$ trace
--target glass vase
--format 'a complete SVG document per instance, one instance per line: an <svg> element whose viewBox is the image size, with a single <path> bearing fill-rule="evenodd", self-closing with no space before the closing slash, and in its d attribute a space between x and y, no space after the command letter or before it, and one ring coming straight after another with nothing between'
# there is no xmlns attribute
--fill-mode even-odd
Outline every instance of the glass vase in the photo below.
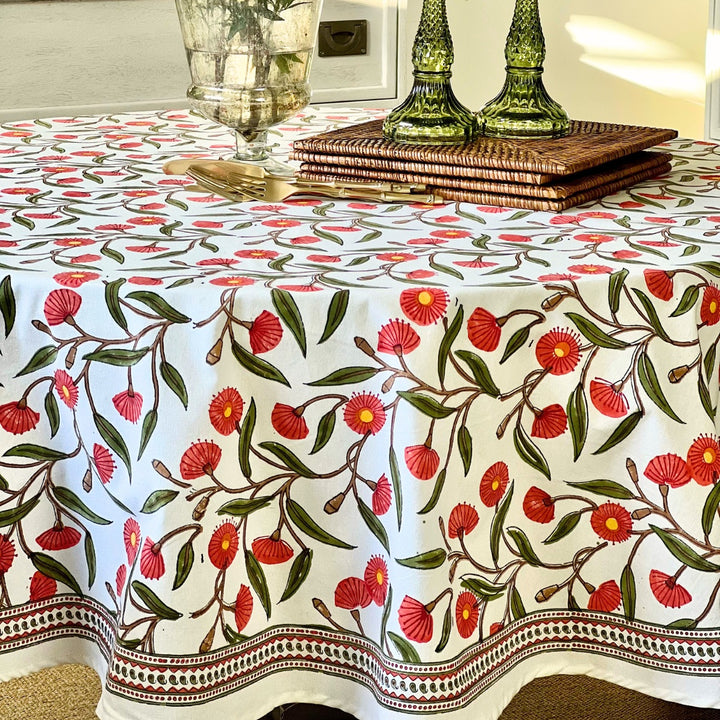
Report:
<svg viewBox="0 0 720 720"><path fill-rule="evenodd" d="M478 129L477 119L472 112L458 101L453 92L450 84L451 68L454 58L453 47L447 19L445 0L423 0L420 22L413 45L412 58L414 82L408 98L387 116L383 124L383 135L388 139L405 143L417 143L437 145L456 144L470 141L477 135Z"/></svg>
<svg viewBox="0 0 720 720"><path fill-rule="evenodd" d="M244 161L260 161L268 158L267 129L295 114L308 104L310 96L309 71L315 43L322 0L175 0L192 83L186 92L191 107L206 118L231 128L236 134L236 159Z"/></svg>
<svg viewBox="0 0 720 720"><path fill-rule="evenodd" d="M480 130L484 135L508 138L547 138L560 137L568 134L570 127L568 115L559 104L550 98L544 86L542 78L545 55L545 42L539 15L538 0L516 0L513 19L505 45L506 75L504 86L498 96L489 102L479 113Z"/></svg>

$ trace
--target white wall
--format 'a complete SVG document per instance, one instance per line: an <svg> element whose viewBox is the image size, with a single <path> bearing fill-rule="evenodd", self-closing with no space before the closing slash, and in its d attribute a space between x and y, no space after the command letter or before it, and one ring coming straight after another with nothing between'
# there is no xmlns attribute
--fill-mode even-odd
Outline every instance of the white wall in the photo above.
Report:
<svg viewBox="0 0 720 720"><path fill-rule="evenodd" d="M107 105L131 107L181 105L188 78L173 0L87 0L19 3L0 0L0 62L5 86L0 93L0 119L56 114L62 105L98 105L98 112ZM704 90L702 86L709 0L541 0L541 10L548 51L544 78L549 92L574 118L673 127L686 137L704 137ZM461 101L476 110L499 91L504 77L503 46L512 15L513 0L446 0L456 55L452 85ZM409 69L409 52L417 26L421 0L408 0L407 19L399 29L406 46L403 70ZM597 29L604 30L602 51L584 48L578 41L578 33L597 37ZM682 71L675 88L657 87ZM616 77L609 69L627 74L628 78ZM326 15L335 0L326 0ZM618 39L620 46L611 49L608 44Z"/></svg>

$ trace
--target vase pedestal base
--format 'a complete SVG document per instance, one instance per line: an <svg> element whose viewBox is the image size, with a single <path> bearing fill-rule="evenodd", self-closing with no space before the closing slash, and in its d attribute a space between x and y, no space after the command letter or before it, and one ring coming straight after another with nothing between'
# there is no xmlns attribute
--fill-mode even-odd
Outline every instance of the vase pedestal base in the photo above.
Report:
<svg viewBox="0 0 720 720"><path fill-rule="evenodd" d="M387 139L403 143L429 144L433 145L458 144L471 141L478 133L478 122L474 114L457 100L450 85L450 73L432 73L416 72L413 86L407 99L387 116L383 124L383 134Z"/></svg>

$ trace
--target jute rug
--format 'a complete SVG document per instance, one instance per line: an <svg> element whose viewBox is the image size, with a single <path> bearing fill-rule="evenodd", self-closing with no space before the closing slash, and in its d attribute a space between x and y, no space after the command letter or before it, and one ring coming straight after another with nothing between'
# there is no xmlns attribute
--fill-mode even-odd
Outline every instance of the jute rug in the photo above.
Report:
<svg viewBox="0 0 720 720"><path fill-rule="evenodd" d="M502 715L501 720L617 720L621 718L649 720L720 720L720 711L689 708L657 700L635 692L622 689L605 682L582 676L555 676L535 680L520 691ZM46 670L23 678L0 684L0 720L97 720L94 710L100 691L100 683L94 671L79 665L65 665ZM348 715L309 705L294 705L286 712L283 720L351 720ZM270 715L262 720L271 720Z"/></svg>

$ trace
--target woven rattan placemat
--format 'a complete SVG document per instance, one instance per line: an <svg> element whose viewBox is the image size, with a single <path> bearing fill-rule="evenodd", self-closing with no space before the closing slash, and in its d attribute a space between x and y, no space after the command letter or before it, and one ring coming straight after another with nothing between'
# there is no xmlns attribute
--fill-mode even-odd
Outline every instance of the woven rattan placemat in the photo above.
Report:
<svg viewBox="0 0 720 720"><path fill-rule="evenodd" d="M524 209L559 212L571 207L617 192L652 177L666 173L671 169L671 163L665 162L608 182L588 187L565 198L539 197L530 197L514 194L484 192L454 188L439 187L428 184L427 191L437 191L446 200ZM339 179L339 176L325 172L313 172L301 171L297 176L306 180L329 181Z"/></svg>
<svg viewBox="0 0 720 720"><path fill-rule="evenodd" d="M292 159L318 163L319 155L333 156L331 164L352 167L368 167L367 158L377 158L393 161L383 169L400 170L399 162L421 163L426 167L433 164L443 166L434 170L433 174L449 175L490 179L482 170L487 169L520 171L533 174L523 178L523 182L552 182L555 176L565 176L593 168L677 137L677 130L572 120L570 134L563 138L551 139L506 139L482 137L464 145L439 146L403 144L387 140L382 136L382 120L376 120L334 130L294 141ZM423 172L422 167L413 167L414 172ZM341 164L335 157L344 157Z"/></svg>
<svg viewBox="0 0 720 720"><path fill-rule="evenodd" d="M534 183L498 181L484 178L480 179L456 176L386 170L338 165L302 163L298 176L305 179L317 179L320 175L337 179L360 181L381 180L412 183L430 183L442 192L444 188L508 195L541 198L564 199L583 191L656 168L658 173L663 172L672 158L670 153L647 151L641 151L630 156L613 161L597 168L573 175L560 177L550 184L539 185Z"/></svg>

